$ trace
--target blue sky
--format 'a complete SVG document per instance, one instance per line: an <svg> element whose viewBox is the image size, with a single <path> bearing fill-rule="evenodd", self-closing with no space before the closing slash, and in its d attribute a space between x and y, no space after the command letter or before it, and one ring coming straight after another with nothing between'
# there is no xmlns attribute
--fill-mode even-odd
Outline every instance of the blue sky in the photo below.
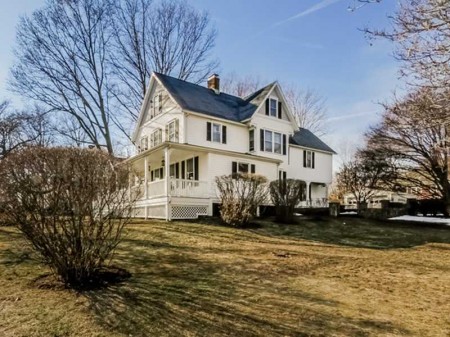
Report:
<svg viewBox="0 0 450 337"><path fill-rule="evenodd" d="M342 142L358 140L370 124L375 123L381 110L377 102L387 100L401 83L398 79L398 65L392 56L392 47L387 41L375 41L371 47L359 29L366 27L384 27L388 25L387 15L395 10L395 1L385 0L380 4L367 6L351 13L346 9L355 0L281 0L277 1L263 0L188 0L195 8L208 10L218 31L218 36L214 52L221 62L219 74L234 73L257 76L265 82L276 80L314 89L327 99L330 134L324 139L337 149ZM1 27L0 42L3 47L0 51L0 99L13 96L7 90L6 80L13 57L12 49L14 45L15 31L20 15L28 14L45 3L45 0L15 0L1 6L0 17Z"/></svg>

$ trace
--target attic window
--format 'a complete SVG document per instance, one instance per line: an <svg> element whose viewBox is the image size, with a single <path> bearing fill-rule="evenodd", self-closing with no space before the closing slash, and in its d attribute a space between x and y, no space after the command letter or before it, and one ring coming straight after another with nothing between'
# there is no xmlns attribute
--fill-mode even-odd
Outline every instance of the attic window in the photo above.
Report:
<svg viewBox="0 0 450 337"><path fill-rule="evenodd" d="M278 113L277 109L278 105L278 101L276 99L270 98L270 116L275 117L277 117L277 113Z"/></svg>

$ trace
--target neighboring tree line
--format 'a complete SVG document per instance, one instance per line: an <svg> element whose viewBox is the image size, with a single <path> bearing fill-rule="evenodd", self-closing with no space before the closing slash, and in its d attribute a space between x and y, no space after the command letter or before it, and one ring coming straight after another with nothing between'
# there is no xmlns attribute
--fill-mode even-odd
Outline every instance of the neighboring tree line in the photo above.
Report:
<svg viewBox="0 0 450 337"><path fill-rule="evenodd" d="M393 30L374 30L366 29L366 33L373 38L384 38L394 42L396 47L395 57L400 61L402 74L408 85L408 92L404 97L396 98L391 102L383 104L384 112L380 123L372 127L366 134L367 145L358 151L355 159L344 164L337 177L338 186L346 192L352 193L359 202L366 202L372 189L403 189L407 187L417 187L434 198L442 200L445 206L445 216L450 216L450 93L449 89L450 81L450 6L448 1L420 0L401 1L398 11L392 18ZM379 2L369 0L364 3Z"/></svg>

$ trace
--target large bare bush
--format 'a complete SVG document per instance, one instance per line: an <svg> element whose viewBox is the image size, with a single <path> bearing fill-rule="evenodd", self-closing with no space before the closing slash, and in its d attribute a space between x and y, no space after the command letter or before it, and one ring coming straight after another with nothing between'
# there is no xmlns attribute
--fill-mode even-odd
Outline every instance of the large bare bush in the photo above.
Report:
<svg viewBox="0 0 450 337"><path fill-rule="evenodd" d="M27 148L12 154L0 162L0 182L3 187L0 192L6 201L4 210L7 215L16 225L54 273L59 276L67 286L78 288L88 287L99 281L99 276L108 263L121 238L121 233L130 216L132 203L129 199L128 186L128 169L123 165L118 165L117 160L102 151L73 148L36 148Z"/></svg>
<svg viewBox="0 0 450 337"><path fill-rule="evenodd" d="M270 182L270 194L271 198L276 210L277 221L285 223L293 222L294 209L305 196L306 184L300 180L292 179L287 179L285 180L278 180Z"/></svg>
<svg viewBox="0 0 450 337"><path fill-rule="evenodd" d="M220 195L221 203L221 208L220 212L222 220L227 224L241 227L247 225L256 214L258 206L265 203L267 199L267 191L266 187L267 179L263 176L251 174L239 174L237 175L227 175L216 177L216 184Z"/></svg>

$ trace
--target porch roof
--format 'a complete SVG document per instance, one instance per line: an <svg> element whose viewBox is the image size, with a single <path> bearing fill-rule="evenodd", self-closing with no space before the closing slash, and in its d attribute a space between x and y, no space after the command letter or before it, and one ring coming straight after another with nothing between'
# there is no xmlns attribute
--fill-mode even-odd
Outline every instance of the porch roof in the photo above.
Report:
<svg viewBox="0 0 450 337"><path fill-rule="evenodd" d="M154 153L159 151L167 147L169 148L183 150L202 152L209 153L213 153L227 155L244 158L251 159L280 164L283 160L260 156L248 153L244 153L226 150L216 149L208 147L201 146L188 144L169 142L163 142L163 143L155 147L142 152L136 155L125 160L125 162L133 162Z"/></svg>

